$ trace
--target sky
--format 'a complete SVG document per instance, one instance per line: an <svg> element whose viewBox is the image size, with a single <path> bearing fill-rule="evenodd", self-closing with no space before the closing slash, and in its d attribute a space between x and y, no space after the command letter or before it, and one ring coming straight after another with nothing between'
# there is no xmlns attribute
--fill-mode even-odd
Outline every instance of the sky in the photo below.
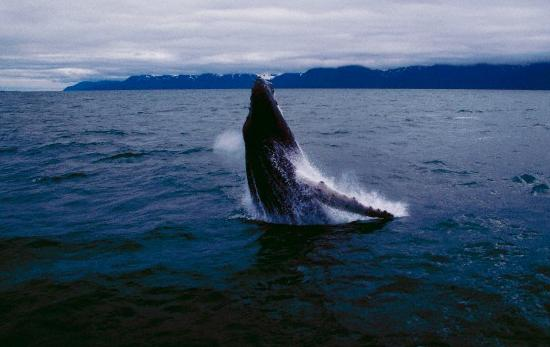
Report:
<svg viewBox="0 0 550 347"><path fill-rule="evenodd" d="M301 72L313 67L332 67L354 64L383 69L410 65L487 63L526 63L550 60L550 1L469 0L455 1L426 0L422 1L391 0L335 1L223 1L81 0L0 0L0 90L58 90L82 80L121 79L137 74L161 74L228 73L243 72L260 73Z"/></svg>

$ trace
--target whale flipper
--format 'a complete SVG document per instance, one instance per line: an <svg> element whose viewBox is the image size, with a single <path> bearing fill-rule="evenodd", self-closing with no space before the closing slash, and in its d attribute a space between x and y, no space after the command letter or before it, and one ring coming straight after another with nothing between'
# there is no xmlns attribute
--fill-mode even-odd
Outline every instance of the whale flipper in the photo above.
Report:
<svg viewBox="0 0 550 347"><path fill-rule="evenodd" d="M392 214L384 210L376 209L365 205L359 202L356 198L348 196L330 188L322 181L318 183L307 182L314 195L318 199L324 204L333 208L358 214L370 217L385 219L393 219L394 217Z"/></svg>

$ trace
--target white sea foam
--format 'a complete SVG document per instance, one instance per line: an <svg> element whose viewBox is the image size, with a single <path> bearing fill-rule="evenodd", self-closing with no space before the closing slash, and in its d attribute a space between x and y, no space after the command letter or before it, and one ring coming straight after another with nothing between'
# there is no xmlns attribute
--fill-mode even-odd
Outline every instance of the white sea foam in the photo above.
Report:
<svg viewBox="0 0 550 347"><path fill-rule="evenodd" d="M344 174L337 178L331 177L324 174L308 160L305 155L294 161L298 178L302 178L308 181L318 182L322 181L330 188L351 197L355 197L358 201L365 205L378 209L385 210L397 217L403 217L408 215L407 203L389 200L376 191L370 191L364 188L352 174ZM334 223L348 223L353 221L369 219L367 217L348 212L326 207L328 213Z"/></svg>
<svg viewBox="0 0 550 347"><path fill-rule="evenodd" d="M214 152L220 155L225 157L229 157L232 159L240 159L244 160L244 144L241 133L238 131L233 129L231 130L227 130L217 136L214 142L213 147Z"/></svg>

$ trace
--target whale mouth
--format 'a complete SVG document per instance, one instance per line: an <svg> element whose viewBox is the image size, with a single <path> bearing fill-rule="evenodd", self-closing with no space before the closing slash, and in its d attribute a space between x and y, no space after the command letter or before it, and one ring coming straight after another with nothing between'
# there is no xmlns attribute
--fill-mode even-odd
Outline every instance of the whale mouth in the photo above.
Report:
<svg viewBox="0 0 550 347"><path fill-rule="evenodd" d="M252 88L252 95L253 97L257 97L263 95L270 96L268 97L273 98L274 90L274 89L271 83L262 78L263 77L258 76L256 79Z"/></svg>
<svg viewBox="0 0 550 347"><path fill-rule="evenodd" d="M276 107L278 104L274 96L275 92L273 87L271 83L258 76L254 83L251 93L251 101L257 105L261 104L268 105L271 107Z"/></svg>

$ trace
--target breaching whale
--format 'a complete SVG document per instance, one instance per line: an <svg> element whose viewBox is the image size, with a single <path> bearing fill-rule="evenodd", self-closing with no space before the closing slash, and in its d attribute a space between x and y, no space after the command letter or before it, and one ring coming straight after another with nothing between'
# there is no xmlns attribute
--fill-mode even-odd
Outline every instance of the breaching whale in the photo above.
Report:
<svg viewBox="0 0 550 347"><path fill-rule="evenodd" d="M315 182L299 176L296 171L296 164L303 160L304 156L283 116L274 95L274 90L270 83L258 76L252 88L249 112L243 127L243 135L245 146L246 172L250 195L256 208L275 222L290 224L316 222L330 222L328 207L370 217L389 219L394 218L391 213L364 205L355 198L339 192L331 188L321 181Z"/></svg>

